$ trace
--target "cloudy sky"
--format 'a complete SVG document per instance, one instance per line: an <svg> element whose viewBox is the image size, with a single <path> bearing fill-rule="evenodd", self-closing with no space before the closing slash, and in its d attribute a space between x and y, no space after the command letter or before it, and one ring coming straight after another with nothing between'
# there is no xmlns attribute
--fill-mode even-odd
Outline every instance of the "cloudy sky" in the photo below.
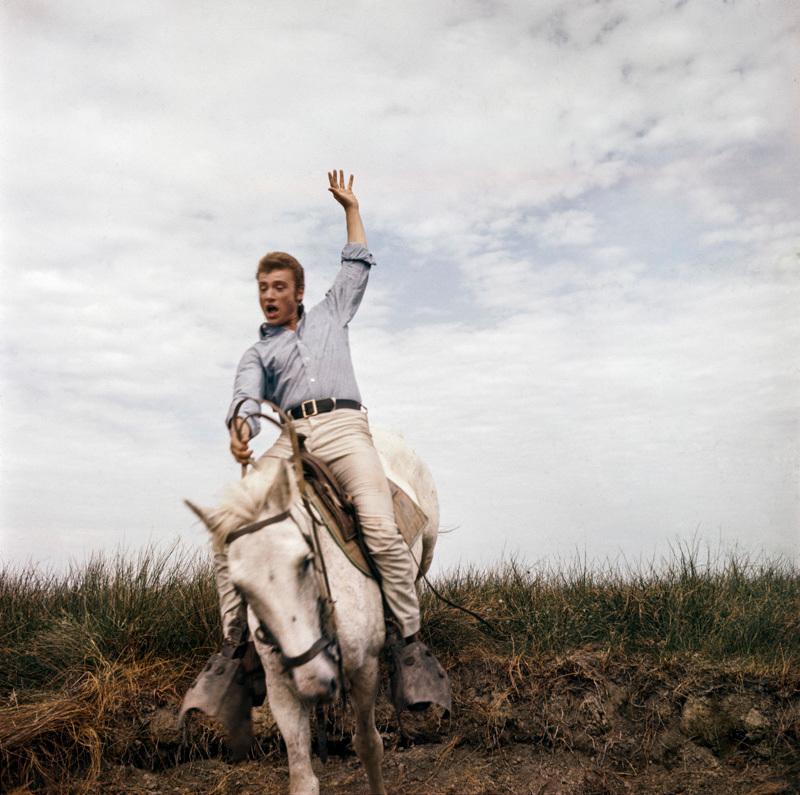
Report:
<svg viewBox="0 0 800 795"><path fill-rule="evenodd" d="M236 363L255 338L260 319L253 279L256 261L268 249L290 250L306 265L310 303L320 298L334 276L345 237L343 213L326 189L329 168L352 170L376 267L350 334L356 369L372 422L400 430L429 464L439 485L443 526L438 565L487 564L515 553L532 562L567 558L649 560L683 539L771 555L798 555L800 518L800 321L800 7L790 0L657 2L350 2L49 2L8 0L2 10L2 284L0 541L4 560L59 567L97 551L173 542L201 548L207 539L181 498L211 504L237 472L223 424ZM263 452L271 435L265 432L253 445Z"/></svg>

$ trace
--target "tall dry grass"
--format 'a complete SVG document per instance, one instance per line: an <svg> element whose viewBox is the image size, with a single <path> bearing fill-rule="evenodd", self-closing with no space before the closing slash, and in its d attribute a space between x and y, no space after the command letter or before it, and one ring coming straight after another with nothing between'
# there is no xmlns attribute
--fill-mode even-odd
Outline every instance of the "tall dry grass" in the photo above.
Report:
<svg viewBox="0 0 800 795"><path fill-rule="evenodd" d="M696 547L681 546L669 560L643 567L594 567L581 560L561 565L527 566L515 559L486 569L461 568L438 577L434 584L444 596L484 615L494 627L489 632L473 619L441 603L425 588L422 603L424 629L438 649L455 653L471 640L501 650L559 651L594 644L630 652L666 653L697 652L713 659L736 657L767 665L800 664L800 570L788 560L750 559L742 555L702 556ZM176 549L148 549L135 556L95 557L61 575L5 566L0 572L0 694L53 685L98 668L99 663L161 659L191 661L202 659L219 646L219 618L212 566L207 558Z"/></svg>
<svg viewBox="0 0 800 795"><path fill-rule="evenodd" d="M154 659L187 660L209 654L216 643L220 625L211 563L204 557L174 548L163 550L148 548L135 556L93 557L83 566L73 566L64 574L45 573L31 567L20 570L8 566L0 570L0 693L53 685L109 662L142 661Z"/></svg>

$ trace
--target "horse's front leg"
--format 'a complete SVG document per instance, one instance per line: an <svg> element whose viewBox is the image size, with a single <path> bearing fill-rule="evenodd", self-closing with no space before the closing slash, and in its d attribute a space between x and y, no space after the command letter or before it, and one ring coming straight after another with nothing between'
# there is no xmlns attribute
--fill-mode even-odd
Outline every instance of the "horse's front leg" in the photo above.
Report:
<svg viewBox="0 0 800 795"><path fill-rule="evenodd" d="M379 669L377 657L368 657L364 665L351 676L351 687L350 696L354 707L356 728L353 740L354 748L366 771L371 795L386 795L382 771L382 763L384 751L382 740L375 724L375 703L378 689Z"/></svg>
<svg viewBox="0 0 800 795"><path fill-rule="evenodd" d="M289 765L289 795L319 795L319 782L313 771L311 763L310 718L310 709L300 701L277 660L276 655L267 653L262 656L266 672L268 700L271 711L286 745Z"/></svg>

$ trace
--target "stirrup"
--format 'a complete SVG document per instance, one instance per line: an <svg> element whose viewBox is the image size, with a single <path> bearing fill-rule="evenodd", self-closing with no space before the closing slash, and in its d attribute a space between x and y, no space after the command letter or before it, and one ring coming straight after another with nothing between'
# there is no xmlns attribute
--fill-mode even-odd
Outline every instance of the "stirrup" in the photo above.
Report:
<svg viewBox="0 0 800 795"><path fill-rule="evenodd" d="M421 711L433 704L441 705L448 714L452 711L452 702L449 678L446 672L427 646L419 640L406 645L395 644L392 650L393 669L391 677L392 700L398 715L405 709L412 711Z"/></svg>
<svg viewBox="0 0 800 795"><path fill-rule="evenodd" d="M196 709L217 720L223 725L227 739L227 745L234 760L245 759L253 741L251 707L264 702L264 673L254 649L246 648L243 656L234 658L229 648L224 648L223 653L216 653L211 656L184 697L178 716L178 726L186 742L186 714Z"/></svg>

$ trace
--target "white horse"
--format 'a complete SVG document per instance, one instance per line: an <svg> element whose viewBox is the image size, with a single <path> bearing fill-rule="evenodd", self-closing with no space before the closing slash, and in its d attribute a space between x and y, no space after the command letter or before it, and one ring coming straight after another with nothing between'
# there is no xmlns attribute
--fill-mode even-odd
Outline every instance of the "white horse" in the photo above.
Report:
<svg viewBox="0 0 800 795"><path fill-rule="evenodd" d="M299 493L292 464L278 458L263 458L255 469L231 488L227 499L216 509L201 509L190 505L209 528L215 545L224 545L229 534L247 524L278 518L259 530L236 536L228 548L229 574L248 602L248 625L265 670L269 705L287 747L291 795L318 794L320 785L311 765L310 709L316 701L331 699L337 693L338 671L335 659L325 650L308 659L309 653L325 646L321 623L319 578L315 575L316 559L309 544L310 522ZM318 533L320 548L327 569L344 672L355 714L354 748L366 769L370 793L385 793L382 771L383 745L375 724L375 702L379 684L379 658L385 639L383 607L377 583L356 570L324 528ZM431 562L438 529L439 509L435 486L428 468L400 436L376 430L372 433L387 475L419 504L429 521L411 551L419 566L418 578L426 572ZM286 660L293 658L308 660L287 669ZM263 642L266 638L278 643L279 654Z"/></svg>

